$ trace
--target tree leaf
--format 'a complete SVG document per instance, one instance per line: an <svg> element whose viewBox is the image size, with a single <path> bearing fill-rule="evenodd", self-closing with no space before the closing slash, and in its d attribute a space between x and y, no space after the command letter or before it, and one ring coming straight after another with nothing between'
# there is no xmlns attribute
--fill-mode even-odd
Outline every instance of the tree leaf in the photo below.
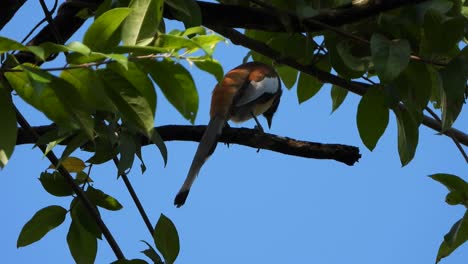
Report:
<svg viewBox="0 0 468 264"><path fill-rule="evenodd" d="M429 9L426 13L424 17L424 38L425 42L431 49L432 53L441 54L448 54L456 47L458 42L463 38L465 25L464 18L460 16L453 18L445 19L445 16L438 11L434 9Z"/></svg>
<svg viewBox="0 0 468 264"><path fill-rule="evenodd" d="M62 71L60 77L75 87L78 92L87 103L97 110L112 112L116 112L116 108L115 106L105 92L104 84L101 79L97 76L96 72L88 68L81 69L77 69Z"/></svg>
<svg viewBox="0 0 468 264"><path fill-rule="evenodd" d="M297 86L297 95L299 104L306 101L314 96L322 87L323 83L313 76L302 72L299 75L299 80ZM315 66L319 69L328 72L331 70L331 66L327 57L323 57Z"/></svg>
<svg viewBox="0 0 468 264"><path fill-rule="evenodd" d="M398 148L400 159L402 166L407 165L413 158L415 154L418 142L419 136L419 127L420 123L407 111L399 109L393 109L394 112L397 118L398 132Z"/></svg>
<svg viewBox="0 0 468 264"><path fill-rule="evenodd" d="M97 238L102 239L102 232L97 223L95 219L79 198L75 197L72 201L70 205L70 209L71 213L72 221L79 225L91 235ZM97 210L97 207L93 205L96 210ZM88 194L88 190L86 193ZM88 187L91 188L93 187ZM88 197L89 199L89 194Z"/></svg>
<svg viewBox="0 0 468 264"><path fill-rule="evenodd" d="M159 264L163 264L163 262L161 258L154 248L147 242L142 240L148 247L149 248L140 252L144 254L154 262L152 263Z"/></svg>
<svg viewBox="0 0 468 264"><path fill-rule="evenodd" d="M329 56L330 63L334 70L341 76L347 79L351 79L361 77L364 72L360 71L356 71L348 67L345 63L337 50L338 40L337 36L333 34L325 34L325 41Z"/></svg>
<svg viewBox="0 0 468 264"><path fill-rule="evenodd" d="M375 67L375 69L382 81L387 82L392 80L398 76L408 65L411 51L410 45L408 41L400 39L401 40L390 41L384 36L377 33L372 35L371 40L371 49L372 57Z"/></svg>
<svg viewBox="0 0 468 264"><path fill-rule="evenodd" d="M108 69L98 71L98 75L104 80L106 93L112 101L117 107L124 119L125 120L133 124L137 127L148 137L151 135L154 124L154 115L148 102L140 92L126 79L120 75Z"/></svg>
<svg viewBox="0 0 468 264"><path fill-rule="evenodd" d="M442 130L447 130L452 126L460 113L465 100L464 93L467 79L468 60L460 56L453 59L440 73L443 85L443 89L441 97L442 119ZM468 52L468 47L463 50Z"/></svg>
<svg viewBox="0 0 468 264"><path fill-rule="evenodd" d="M428 176L441 183L450 191L446 198L446 202L451 205L455 205L460 204L468 206L468 183L461 178L455 175L449 174L439 173Z"/></svg>
<svg viewBox="0 0 468 264"><path fill-rule="evenodd" d="M79 172L83 170L86 166L84 162L80 159L75 157L66 157L61 161L61 165L69 172L73 173L74 172ZM55 167L53 164L48 167L55 169Z"/></svg>
<svg viewBox="0 0 468 264"><path fill-rule="evenodd" d="M16 143L17 133L17 128L16 115L12 101L11 97L0 82L0 123L2 128L0 130L0 168L4 168L8 162L10 158L13 153Z"/></svg>
<svg viewBox="0 0 468 264"><path fill-rule="evenodd" d="M383 134L388 124L389 118L389 111L385 103L385 97L382 89L378 87L371 87L362 98L358 106L357 115L357 125L359 133L361 139L368 149L372 151L375 147L378 141Z"/></svg>
<svg viewBox="0 0 468 264"><path fill-rule="evenodd" d="M80 127L74 122L70 122L72 119L68 111L66 110L64 105L55 93L55 91L48 85L49 81L41 79L33 81L32 77L23 71L21 72L6 72L4 74L11 86L18 94L22 99L42 112L49 118L64 128L77 129ZM15 69L23 70L23 66L19 66L14 68Z"/></svg>
<svg viewBox="0 0 468 264"><path fill-rule="evenodd" d="M186 28L197 26L201 25L201 13L200 8L197 3L193 0L165 0L166 4L174 9L176 20L183 21Z"/></svg>
<svg viewBox="0 0 468 264"><path fill-rule="evenodd" d="M98 189L96 189L90 186L87 190L86 193L91 201L96 205L100 207L104 208L108 210L115 211L122 209L123 207L118 201L118 200L111 196Z"/></svg>
<svg viewBox="0 0 468 264"><path fill-rule="evenodd" d="M120 175L127 172L132 167L137 149L137 144L136 144L134 136L126 131L122 131L120 134L119 139L119 148L120 158L119 162L117 166L118 170L118 175Z"/></svg>
<svg viewBox="0 0 468 264"><path fill-rule="evenodd" d="M151 60L139 61L144 67L142 69L148 72L152 78L158 85L161 90L170 103L187 119L193 124L195 120L198 108L198 94L192 77L188 71L181 65L168 60L157 61Z"/></svg>
<svg viewBox="0 0 468 264"><path fill-rule="evenodd" d="M276 68L277 71L286 88L290 89L293 87L297 80L298 72L297 70L291 67L284 65L278 65Z"/></svg>
<svg viewBox="0 0 468 264"><path fill-rule="evenodd" d="M133 86L136 89L140 92L147 101L154 115L156 110L157 101L157 97L155 87L154 89L153 83L147 74L140 69L134 62L128 62L128 68L126 69L118 65L109 65L108 68L116 72L128 80Z"/></svg>
<svg viewBox="0 0 468 264"><path fill-rule="evenodd" d="M468 211L466 211L463 217L454 224L449 232L444 236L444 240L441 244L438 251L436 259L437 264L441 259L450 255L451 253L468 240Z"/></svg>
<svg viewBox="0 0 468 264"><path fill-rule="evenodd" d="M95 51L106 52L111 51L113 47L117 46L120 41L121 40L115 37L121 24L124 20L130 13L133 10L130 8L115 8L106 12L97 18L94 22L88 29L84 36L83 40L83 44L87 45L91 50Z"/></svg>
<svg viewBox="0 0 468 264"><path fill-rule="evenodd" d="M154 129L150 138L151 140L158 148L159 149L164 161L164 165L166 166L168 157L167 148L164 141L156 129Z"/></svg>
<svg viewBox="0 0 468 264"><path fill-rule="evenodd" d="M50 173L46 172L42 172L39 178L40 181L44 189L49 193L55 196L61 197L66 196L70 196L74 193L72 188L60 173L56 171L57 172Z"/></svg>
<svg viewBox="0 0 468 264"><path fill-rule="evenodd" d="M72 221L67 236L67 242L70 252L74 259L77 264L90 264L94 263L96 257L97 251L97 239L80 225L80 224L75 221Z"/></svg>
<svg viewBox="0 0 468 264"><path fill-rule="evenodd" d="M18 50L23 51L27 49L25 46L18 42L14 40L5 37L1 37L0 35L0 53L2 53L14 50Z"/></svg>
<svg viewBox="0 0 468 264"><path fill-rule="evenodd" d="M179 243L179 239L177 231L174 225L170 219L165 216L166 215L161 214L159 219L155 227L155 230L153 235L155 244L157 248L162 254L164 258L166 264L172 264L176 259L179 253L180 247Z"/></svg>
<svg viewBox="0 0 468 264"><path fill-rule="evenodd" d="M338 109L344 101L348 93L348 90L345 89L335 85L333 85L331 89L332 107L332 113Z"/></svg>
<svg viewBox="0 0 468 264"><path fill-rule="evenodd" d="M60 206L55 205L44 208L38 211L23 227L18 238L17 243L17 247L23 247L33 243L39 240L43 237L50 231L60 225L65 219L66 214L67 210Z"/></svg>
<svg viewBox="0 0 468 264"><path fill-rule="evenodd" d="M215 34L212 34L208 35L199 35L192 38L190 39L199 45L206 53L207 55L212 56L215 49L218 43L225 40L222 36Z"/></svg>
<svg viewBox="0 0 468 264"><path fill-rule="evenodd" d="M162 18L162 14L164 2L163 0L132 0L129 6L132 10L123 24L122 33L123 45L145 45L149 44L157 33L159 24Z"/></svg>
<svg viewBox="0 0 468 264"><path fill-rule="evenodd" d="M191 58L191 59L198 68L206 72L211 74L215 77L218 82L221 82L224 76L224 72L222 66L217 60L210 58L197 59Z"/></svg>

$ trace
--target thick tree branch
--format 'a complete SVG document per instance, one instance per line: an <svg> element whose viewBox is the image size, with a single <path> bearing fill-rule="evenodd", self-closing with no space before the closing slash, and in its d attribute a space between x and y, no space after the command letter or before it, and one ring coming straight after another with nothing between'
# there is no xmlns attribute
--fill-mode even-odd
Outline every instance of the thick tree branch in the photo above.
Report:
<svg viewBox="0 0 468 264"><path fill-rule="evenodd" d="M323 83L330 83L341 87L361 96L365 94L371 85L365 83L347 80L327 72L321 70L312 65L303 65L291 58L285 57L279 52L273 49L264 43L250 38L235 30L221 27L213 27L212 29L218 33L231 40L235 44L243 46L262 55L266 56L279 63L286 65L313 76ZM443 132L440 123L428 116L424 115L422 123L426 126L444 134L455 137L459 142L468 147L468 135L456 129L452 128Z"/></svg>
<svg viewBox="0 0 468 264"><path fill-rule="evenodd" d="M2 6L0 9L0 30L6 25L26 1L27 0L2 0Z"/></svg>
<svg viewBox="0 0 468 264"><path fill-rule="evenodd" d="M266 133L260 135L256 129L238 128L225 128L219 139L219 142L248 146L257 149L264 149L289 155L308 158L323 159L332 159L352 166L361 156L357 147L337 144L324 144L297 140ZM204 133L206 126L166 125L168 126L161 126L156 128L164 141L199 141ZM17 145L26 144L33 144L37 141L22 129L18 130ZM33 128L36 133L41 135L56 127L54 126L40 126ZM142 145L152 144L142 135Z"/></svg>

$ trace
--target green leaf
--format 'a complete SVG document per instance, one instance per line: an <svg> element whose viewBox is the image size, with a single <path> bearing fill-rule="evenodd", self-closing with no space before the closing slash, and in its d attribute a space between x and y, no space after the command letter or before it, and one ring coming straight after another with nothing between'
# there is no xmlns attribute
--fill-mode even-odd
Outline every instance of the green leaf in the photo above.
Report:
<svg viewBox="0 0 468 264"><path fill-rule="evenodd" d="M134 88L138 90L141 94L147 101L154 115L156 110L157 97L155 89L151 80L148 75L144 72L133 62L129 62L126 70L122 67L118 65L109 65L108 68L116 72L128 80L132 84Z"/></svg>
<svg viewBox="0 0 468 264"><path fill-rule="evenodd" d="M332 107L332 113L338 109L344 101L348 93L348 90L345 89L335 85L333 85L331 89Z"/></svg>
<svg viewBox="0 0 468 264"><path fill-rule="evenodd" d="M165 3L169 6L174 9L176 20L183 21L186 28L197 26L201 25L201 13L200 8L197 3L193 0L165 0Z"/></svg>
<svg viewBox="0 0 468 264"><path fill-rule="evenodd" d="M454 224L448 233L444 236L444 240L441 244L438 251L436 259L437 264L441 259L450 255L451 253L468 240L468 211L466 211L463 217Z"/></svg>
<svg viewBox="0 0 468 264"><path fill-rule="evenodd" d="M456 47L458 42L463 38L464 34L465 25L464 18L460 16L453 18L445 19L445 16L433 9L427 11L424 17L424 37L425 43L430 47L432 52L438 54L448 54Z"/></svg>
<svg viewBox="0 0 468 264"><path fill-rule="evenodd" d="M5 37L1 37L0 35L0 53L2 53L14 50L19 50L23 51L27 49L25 46L18 42L14 40L9 39Z"/></svg>
<svg viewBox="0 0 468 264"><path fill-rule="evenodd" d="M90 186L87 190L86 193L91 201L96 205L100 207L104 208L108 210L115 211L122 209L123 207L118 201L118 200L111 196L105 193L98 189L96 189Z"/></svg>
<svg viewBox="0 0 468 264"><path fill-rule="evenodd" d="M74 88L74 87L64 80L56 77L47 72L41 70L37 68L26 65L22 65L23 70L27 73L32 85L38 90L43 89L47 86L51 88L55 93L55 94L64 106L66 111L71 114L72 120L67 121L71 127L73 123L77 123L80 127L88 136L88 138L92 139L94 131L94 122L91 116L93 111ZM47 104L47 101L42 103Z"/></svg>
<svg viewBox="0 0 468 264"><path fill-rule="evenodd" d="M169 50L178 51L182 49L186 49L190 51L190 53L194 52L200 48L202 47L197 43L191 39L181 36L174 35L168 34L160 34L157 39L156 42L156 46L160 48Z"/></svg>
<svg viewBox="0 0 468 264"><path fill-rule="evenodd" d="M455 175L442 173L437 173L439 174L435 174L429 175L429 177L439 182L445 186L449 191L457 191L468 192L468 185L466 181L465 181L461 178Z"/></svg>
<svg viewBox="0 0 468 264"><path fill-rule="evenodd" d="M65 219L66 214L67 210L60 206L55 205L44 208L38 211L23 227L18 238L17 243L17 247L23 247L33 243L39 240L43 237L50 231L60 225Z"/></svg>
<svg viewBox="0 0 468 264"><path fill-rule="evenodd" d="M144 242L148 247L149 248L140 252L144 254L154 262L152 263L159 264L163 264L163 262L161 258L154 248L147 242L145 241L141 241Z"/></svg>
<svg viewBox="0 0 468 264"><path fill-rule="evenodd" d="M64 196L69 196L73 194L74 193L70 185L59 172L55 171L57 172L52 173L42 172L39 178L40 181L44 189L49 193L55 196L61 197Z"/></svg>
<svg viewBox="0 0 468 264"><path fill-rule="evenodd" d="M407 66L409 62L411 50L409 42L406 40L400 40L390 41L384 36L377 33L372 35L371 40L371 48L372 58L377 72L382 81L387 82L392 80L398 76Z"/></svg>
<svg viewBox="0 0 468 264"><path fill-rule="evenodd" d="M161 214L159 219L155 227L155 230L153 236L156 247L163 256L166 264L172 264L176 259L179 253L180 247L179 243L179 239L177 231L172 221L163 214Z"/></svg>
<svg viewBox="0 0 468 264"><path fill-rule="evenodd" d="M385 103L385 97L382 89L378 87L371 87L362 98L358 106L357 115L357 125L359 133L361 139L368 149L372 151L375 147L378 141L383 134L388 124L389 118L389 111Z"/></svg>
<svg viewBox="0 0 468 264"><path fill-rule="evenodd" d="M420 123L407 111L399 109L393 109L394 112L397 118L398 132L398 148L400 159L402 166L407 165L413 158L415 154L418 142L419 136L419 127Z"/></svg>
<svg viewBox="0 0 468 264"><path fill-rule="evenodd" d="M97 223L95 219L79 198L75 197L72 201L70 205L70 209L71 213L72 221L79 225L91 235L97 238L102 239L102 232ZM93 206L96 210L97 210L97 206ZM86 192L89 199L88 190L87 192ZM88 187L91 188L93 187Z"/></svg>
<svg viewBox="0 0 468 264"><path fill-rule="evenodd" d="M8 162L14 150L16 144L17 134L16 114L14 108L11 97L0 82L0 123L2 128L0 130L0 168L4 168Z"/></svg>
<svg viewBox="0 0 468 264"><path fill-rule="evenodd" d="M132 10L123 24L122 33L123 45L145 45L149 44L157 33L159 24L162 18L162 14L164 2L163 0L132 0L129 6Z"/></svg>
<svg viewBox="0 0 468 264"><path fill-rule="evenodd" d="M120 112L125 120L133 124L140 129L143 133L149 137L152 132L154 124L154 116L150 106L146 98L126 79L120 75L108 69L98 71L98 75L104 80L106 93Z"/></svg>
<svg viewBox="0 0 468 264"><path fill-rule="evenodd" d="M157 84L167 99L181 114L193 124L195 120L198 108L198 94L192 77L188 71L181 65L168 60L159 61L149 60L139 62L144 66L143 70L146 70Z"/></svg>
<svg viewBox="0 0 468 264"><path fill-rule="evenodd" d="M120 40L114 36L119 33L118 29L123 21L130 13L132 9L130 8L115 8L106 12L96 19L93 24L89 27L83 39L83 43L89 47L92 51L108 52L120 42Z"/></svg>
<svg viewBox="0 0 468 264"><path fill-rule="evenodd" d="M442 130L447 130L452 126L460 113L465 100L464 94L467 80L468 59L461 57L455 57L440 73L443 86L443 90L441 96L442 120ZM464 51L468 51L468 48L464 48Z"/></svg>
<svg viewBox="0 0 468 264"><path fill-rule="evenodd" d="M166 167L167 163L168 156L167 152L167 148L162 138L156 129L154 129L150 138L151 140L158 148L159 149L164 161L164 164Z"/></svg>
<svg viewBox="0 0 468 264"><path fill-rule="evenodd" d="M298 72L297 70L291 67L284 65L279 65L275 67L277 68L276 69L283 82L286 87L286 88L290 89L293 87L297 80Z"/></svg>
<svg viewBox="0 0 468 264"><path fill-rule="evenodd" d="M394 82L398 91L399 98L412 113L419 119L418 115L419 116L427 105L430 99L433 84L432 79L432 74L428 66L422 63L416 62L410 62L407 68L398 76Z"/></svg>
<svg viewBox="0 0 468 264"><path fill-rule="evenodd" d="M354 42L347 40L349 41L340 41L337 45L336 47L337 51L341 58L344 64L350 69L354 71L360 72L364 72L368 70L369 65L370 61L369 57L367 57L359 58L352 54L352 48L355 48L354 43Z"/></svg>
<svg viewBox="0 0 468 264"><path fill-rule="evenodd" d="M108 161L114 157L118 154L116 147L117 137L112 129L107 126L103 124L98 124L96 127L96 132L98 136L94 141L94 151L95 153L87 162L94 164L101 164Z"/></svg>
<svg viewBox="0 0 468 264"><path fill-rule="evenodd" d="M299 75L299 80L297 86L297 95L299 103L304 102L313 97L322 87L324 84L314 77L308 74L301 72ZM323 57L315 66L319 69L328 72L332 69L330 65L327 57Z"/></svg>
<svg viewBox="0 0 468 264"><path fill-rule="evenodd" d="M4 74L11 86L21 98L45 114L49 118L61 126L66 128L77 129L80 127L74 122L70 122L72 119L69 113L65 108L64 104L58 97L53 89L47 84L51 81L42 79L35 80L36 75L33 76L23 71L21 72L6 72ZM14 67L14 69L24 70L23 66Z"/></svg>
<svg viewBox="0 0 468 264"><path fill-rule="evenodd" d="M224 38L216 34L212 34L208 35L199 35L192 38L190 39L199 45L207 54L207 55L212 56L213 53L215 48L218 43L225 40Z"/></svg>
<svg viewBox="0 0 468 264"><path fill-rule="evenodd" d="M80 69L77 69L62 71L60 77L65 80L72 85L78 92L81 96L89 105L97 110L112 112L116 112L116 108L115 106L105 92L104 84L101 79L97 76L96 72L88 68L84 68Z"/></svg>
<svg viewBox="0 0 468 264"><path fill-rule="evenodd" d="M195 58L190 58L198 68L206 72L211 74L215 77L218 82L221 82L224 76L224 72L222 66L217 60L209 58L199 58L201 59Z"/></svg>
<svg viewBox="0 0 468 264"><path fill-rule="evenodd" d="M70 251L73 258L77 264L90 264L94 263L96 257L97 251L97 239L80 225L80 224L75 221L72 221L67 236L67 243Z"/></svg>
<svg viewBox="0 0 468 264"><path fill-rule="evenodd" d="M333 34L329 34L325 35L325 42L329 53L329 57L330 63L333 68L338 74L346 79L350 79L357 78L362 76L364 72L360 71L357 71L353 70L347 66L340 55L337 48L338 42L338 38Z"/></svg>
<svg viewBox="0 0 468 264"><path fill-rule="evenodd" d="M120 132L119 143L119 148L120 158L119 162L117 166L118 170L118 175L120 175L126 173L132 167L137 149L137 145L135 141L135 139L133 135L125 131Z"/></svg>
<svg viewBox="0 0 468 264"><path fill-rule="evenodd" d="M88 138L86 134L82 133L79 133L72 138L71 138L61 156L60 161L62 161L65 159L72 153L77 149L82 146L86 143L88 142Z"/></svg>

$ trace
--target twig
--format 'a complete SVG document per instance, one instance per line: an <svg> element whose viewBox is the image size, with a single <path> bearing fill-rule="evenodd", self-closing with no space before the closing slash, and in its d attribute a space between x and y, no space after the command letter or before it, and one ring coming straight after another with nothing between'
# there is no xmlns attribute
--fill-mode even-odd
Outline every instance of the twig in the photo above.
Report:
<svg viewBox="0 0 468 264"><path fill-rule="evenodd" d="M460 143L454 135L450 132L449 131L448 135L452 140L455 144L462 155L467 163L468 163L468 156L464 150ZM441 124L442 124L442 121L434 111L428 107L426 107L425 110L436 120Z"/></svg>
<svg viewBox="0 0 468 264"><path fill-rule="evenodd" d="M154 235L154 229L149 218L140 201L132 185L131 184L127 175L124 171L123 173L119 174L122 178L126 187L130 194L147 228L150 233L151 237ZM115 157L113 159L115 165L118 166L118 164L119 160Z"/></svg>
<svg viewBox="0 0 468 264"><path fill-rule="evenodd" d="M52 32L55 38L55 42L58 43L64 43L64 41L58 30L52 17L44 0L39 0L40 4L45 16L45 18L50 26ZM57 3L57 1L54 2Z"/></svg>
<svg viewBox="0 0 468 264"><path fill-rule="evenodd" d="M77 196L94 219L108 242L118 260L125 259L124 255L116 241L108 228L103 221L99 214L97 210L92 204L87 197L84 191L75 183L73 178L70 174L62 165L58 166L60 162L53 152L54 151L50 151L45 155L49 160L57 169L71 187ZM31 136L36 142L39 136L24 117L15 106L14 106L17 117L17 120L22 129L27 133ZM46 145L38 145L42 152L46 153Z"/></svg>

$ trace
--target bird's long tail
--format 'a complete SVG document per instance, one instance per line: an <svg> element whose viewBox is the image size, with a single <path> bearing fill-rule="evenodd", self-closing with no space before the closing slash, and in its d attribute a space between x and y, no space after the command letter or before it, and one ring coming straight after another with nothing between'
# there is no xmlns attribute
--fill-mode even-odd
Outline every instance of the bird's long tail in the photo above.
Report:
<svg viewBox="0 0 468 264"><path fill-rule="evenodd" d="M218 137L221 133L226 121L224 118L218 117L213 117L210 121L201 139L194 157L185 181L182 186L175 198L174 203L176 207L180 207L184 204L189 193L191 187L201 168L205 162L213 152L216 147Z"/></svg>

